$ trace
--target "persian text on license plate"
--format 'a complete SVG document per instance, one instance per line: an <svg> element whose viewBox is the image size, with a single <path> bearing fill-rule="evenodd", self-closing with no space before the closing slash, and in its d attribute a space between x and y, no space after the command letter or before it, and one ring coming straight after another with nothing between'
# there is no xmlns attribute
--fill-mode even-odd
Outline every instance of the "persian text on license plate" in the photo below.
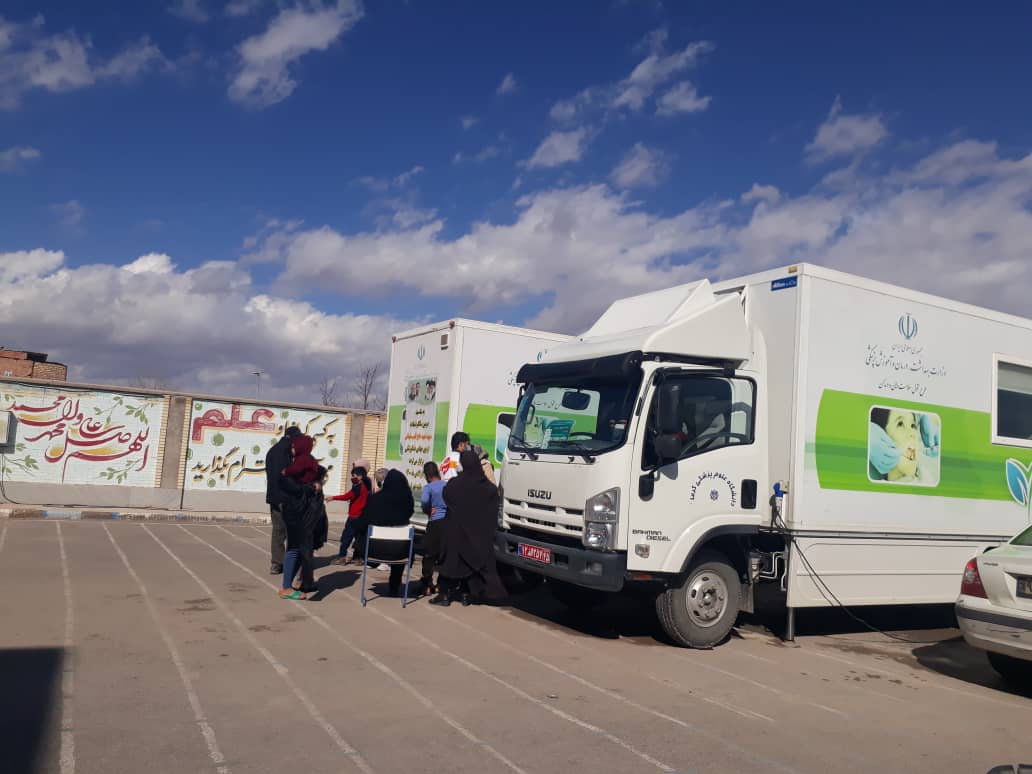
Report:
<svg viewBox="0 0 1032 774"><path fill-rule="evenodd" d="M551 564L552 558L552 554L550 549L521 543L518 547L518 552L520 557L543 564Z"/></svg>

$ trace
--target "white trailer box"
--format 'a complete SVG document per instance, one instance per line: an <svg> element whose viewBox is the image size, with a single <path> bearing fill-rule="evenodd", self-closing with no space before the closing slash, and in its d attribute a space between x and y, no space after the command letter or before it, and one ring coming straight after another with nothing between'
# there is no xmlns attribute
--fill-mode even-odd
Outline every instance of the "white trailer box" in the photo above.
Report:
<svg viewBox="0 0 1032 774"><path fill-rule="evenodd" d="M528 390L517 414L507 455L503 527L495 547L499 561L550 578L556 592L574 600L569 587L610 592L639 581L663 584L659 614L671 636L684 644L712 645L751 602L753 586L766 580L787 585L787 607L953 602L966 560L1022 530L1032 517L1032 321L809 265L800 265L712 285L707 280L616 302L589 331L522 368L517 378ZM534 431L533 420L557 405L577 412L571 437L554 440Z"/></svg>
<svg viewBox="0 0 1032 774"><path fill-rule="evenodd" d="M502 464L511 423L504 420L514 414L519 388L515 381L516 371L526 362L539 360L554 344L568 340L567 336L455 318L393 336L389 378L387 447L385 457L387 466L402 470L415 490L424 484L422 468L426 461L440 462L448 452L451 433L463 430L489 453L496 467Z"/></svg>

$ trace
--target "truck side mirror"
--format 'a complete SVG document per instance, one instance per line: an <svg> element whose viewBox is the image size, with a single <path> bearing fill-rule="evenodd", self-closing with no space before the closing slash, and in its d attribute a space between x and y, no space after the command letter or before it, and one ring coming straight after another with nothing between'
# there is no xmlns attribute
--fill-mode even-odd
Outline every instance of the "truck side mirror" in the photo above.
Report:
<svg viewBox="0 0 1032 774"><path fill-rule="evenodd" d="M660 436L672 435L681 431L681 421L680 410L682 385L676 381L661 383L657 389L657 407L656 411L657 429Z"/></svg>
<svg viewBox="0 0 1032 774"><path fill-rule="evenodd" d="M654 450L660 466L677 460L680 456L682 447L681 442L677 436L673 434L659 434L654 440Z"/></svg>
<svg viewBox="0 0 1032 774"><path fill-rule="evenodd" d="M509 413L503 413L498 415L498 423L510 429L511 430L513 426L515 419L515 414Z"/></svg>

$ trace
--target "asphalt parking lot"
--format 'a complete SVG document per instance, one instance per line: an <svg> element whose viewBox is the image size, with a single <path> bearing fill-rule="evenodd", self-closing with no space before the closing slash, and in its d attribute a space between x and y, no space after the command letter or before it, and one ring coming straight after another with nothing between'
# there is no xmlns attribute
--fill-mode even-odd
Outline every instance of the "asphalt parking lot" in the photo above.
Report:
<svg viewBox="0 0 1032 774"><path fill-rule="evenodd" d="M916 631L914 639L945 639L944 643L906 644L854 632L802 636L793 648L749 626L714 651L687 651L659 643L649 617L622 599L587 615L570 614L540 590L507 608L433 608L421 599L403 610L398 599L380 598L360 607L357 569L327 566L332 544L322 551L319 598L306 602L280 601L268 569L268 529L238 525L181 525L162 523L14 521L0 525L0 676L0 772L177 772L527 772L905 772L987 772L995 766L1032 762L1032 699L1000 683L980 654L967 648L952 631ZM385 589L386 574L373 572L374 588Z"/></svg>

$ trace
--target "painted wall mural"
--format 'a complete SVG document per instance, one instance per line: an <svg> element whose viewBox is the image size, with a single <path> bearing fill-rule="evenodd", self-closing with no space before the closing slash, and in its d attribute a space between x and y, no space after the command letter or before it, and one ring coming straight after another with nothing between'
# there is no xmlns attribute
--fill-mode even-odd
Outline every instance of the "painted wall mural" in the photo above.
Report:
<svg viewBox="0 0 1032 774"><path fill-rule="evenodd" d="M186 489L245 492L264 492L266 484L264 460L267 451L283 434L286 427L294 425L315 440L313 455L329 471L327 491L334 494L340 492L349 473L346 455L349 431L347 415L343 413L202 400L195 400L192 405L189 426L184 485Z"/></svg>
<svg viewBox="0 0 1032 774"><path fill-rule="evenodd" d="M163 441L166 398L116 392L67 389L4 382L0 387L0 410L12 411L18 422L15 452L4 457L4 477L9 481L158 487L160 477L159 460Z"/></svg>

